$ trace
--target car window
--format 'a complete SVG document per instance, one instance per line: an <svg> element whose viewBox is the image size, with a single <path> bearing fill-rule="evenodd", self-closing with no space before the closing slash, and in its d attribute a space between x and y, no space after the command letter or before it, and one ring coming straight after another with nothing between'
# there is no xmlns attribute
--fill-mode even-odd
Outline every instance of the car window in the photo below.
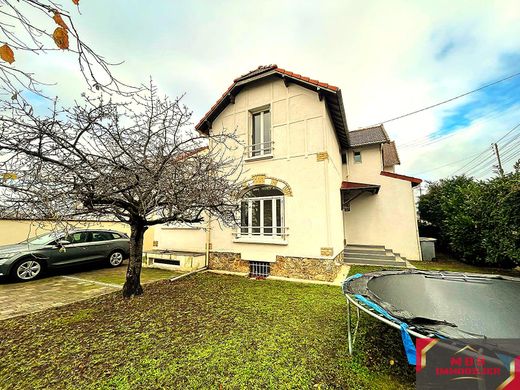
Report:
<svg viewBox="0 0 520 390"><path fill-rule="evenodd" d="M49 244L49 241L57 238L59 234L55 233L50 233L42 235L41 235L34 237L20 243L27 243L35 245L44 245Z"/></svg>
<svg viewBox="0 0 520 390"><path fill-rule="evenodd" d="M109 232L92 232L92 237L91 241L93 242L97 242L102 241L112 240L113 238L112 234Z"/></svg>
<svg viewBox="0 0 520 390"><path fill-rule="evenodd" d="M117 233L111 233L114 239L119 239L123 238L121 234Z"/></svg>
<svg viewBox="0 0 520 390"><path fill-rule="evenodd" d="M83 243L85 243L87 240L88 236L88 232L78 232L74 233L67 235L64 239L72 244Z"/></svg>

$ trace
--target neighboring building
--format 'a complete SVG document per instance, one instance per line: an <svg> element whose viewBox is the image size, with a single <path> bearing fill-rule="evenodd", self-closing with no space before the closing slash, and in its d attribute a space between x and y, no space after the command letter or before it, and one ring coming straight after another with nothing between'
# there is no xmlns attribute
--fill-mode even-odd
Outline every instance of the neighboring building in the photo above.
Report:
<svg viewBox="0 0 520 390"><path fill-rule="evenodd" d="M163 227L156 230L154 237L159 248L203 252L209 239L209 267L229 271L263 273L268 262L271 275L333 281L343 262L366 263L377 261L392 265L403 264L401 259L419 260L420 254L413 188L422 180L394 173L395 165L400 163L395 143L390 140L383 126L348 131L340 88L284 70L274 65L259 68L237 79L195 127L200 133L209 134L236 130L246 146L244 159L243 190L239 197L241 226L237 229L226 228L213 221L208 232L204 227ZM237 150L236 159L243 158Z"/></svg>

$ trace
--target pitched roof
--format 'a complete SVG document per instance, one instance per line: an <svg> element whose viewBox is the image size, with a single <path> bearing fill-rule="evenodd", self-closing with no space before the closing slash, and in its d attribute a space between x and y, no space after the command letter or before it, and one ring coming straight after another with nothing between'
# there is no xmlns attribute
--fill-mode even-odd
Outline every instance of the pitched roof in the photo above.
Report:
<svg viewBox="0 0 520 390"><path fill-rule="evenodd" d="M343 190L358 190L356 189L365 190L370 190L375 189L379 190L380 186L378 185L364 183L345 181L343 181L341 186L340 189Z"/></svg>
<svg viewBox="0 0 520 390"><path fill-rule="evenodd" d="M379 174L385 176L402 180L408 181L412 183L412 187L416 186L422 182L422 179L414 177L404 175L391 172L383 171L382 170Z"/></svg>
<svg viewBox="0 0 520 390"><path fill-rule="evenodd" d="M235 79L229 87L198 123L195 127L197 130L205 134L209 134L212 122L225 108L229 103L234 102L234 98L246 84L269 77L274 77L281 78L286 84L293 83L317 92L319 94L320 100L324 99L328 107L335 130L342 148L348 148L349 136L341 91L338 87L288 71L275 65L268 65L262 66Z"/></svg>
<svg viewBox="0 0 520 390"><path fill-rule="evenodd" d="M390 140L383 125L381 125L350 131L349 134L350 146L353 147L363 146L367 145L385 143L390 142Z"/></svg>
<svg viewBox="0 0 520 390"><path fill-rule="evenodd" d="M392 142L382 144L383 166L391 166L400 164L400 161L396 146L394 141L390 141Z"/></svg>

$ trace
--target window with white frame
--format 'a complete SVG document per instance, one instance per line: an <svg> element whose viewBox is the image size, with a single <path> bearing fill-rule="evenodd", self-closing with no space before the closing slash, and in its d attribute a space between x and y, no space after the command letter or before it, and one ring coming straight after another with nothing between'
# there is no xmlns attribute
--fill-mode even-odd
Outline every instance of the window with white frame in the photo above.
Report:
<svg viewBox="0 0 520 390"><path fill-rule="evenodd" d="M354 163L361 163L362 161L361 152L359 151L354 151L353 156L354 154Z"/></svg>
<svg viewBox="0 0 520 390"><path fill-rule="evenodd" d="M269 108L252 112L251 133L249 152L249 157L254 157L266 155L270 155L272 152L271 127L271 114Z"/></svg>
<svg viewBox="0 0 520 390"><path fill-rule="evenodd" d="M238 236L242 238L254 238L258 237L275 238L285 238L286 235L284 221L284 194L280 189L270 186L259 186L251 189L244 195L241 201L240 215L241 223Z"/></svg>

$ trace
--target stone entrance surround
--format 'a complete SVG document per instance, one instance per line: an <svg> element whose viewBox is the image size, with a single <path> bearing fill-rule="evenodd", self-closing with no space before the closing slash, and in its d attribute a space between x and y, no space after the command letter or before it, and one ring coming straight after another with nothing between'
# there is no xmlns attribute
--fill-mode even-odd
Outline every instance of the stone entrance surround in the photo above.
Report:
<svg viewBox="0 0 520 390"><path fill-rule="evenodd" d="M298 279L302 279L332 282L336 279L342 267L343 255L343 251L333 259L325 259L305 257L277 256L275 262L271 264L270 275L274 276ZM240 253L226 252L211 252L209 258L209 269L232 272L249 273L249 261L242 259Z"/></svg>

